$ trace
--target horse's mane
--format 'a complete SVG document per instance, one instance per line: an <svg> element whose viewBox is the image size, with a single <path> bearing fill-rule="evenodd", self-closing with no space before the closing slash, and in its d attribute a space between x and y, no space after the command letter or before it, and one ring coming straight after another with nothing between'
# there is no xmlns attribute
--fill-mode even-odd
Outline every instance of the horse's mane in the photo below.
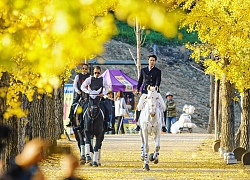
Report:
<svg viewBox="0 0 250 180"><path fill-rule="evenodd" d="M156 94L156 98L157 102L156 105L159 109L160 107L162 111L165 111L166 110L166 106L162 97L157 91L153 91L154 92L148 92L150 93L154 93L155 96ZM144 109L145 106L147 102L148 94L142 94L141 98L140 98L138 103L137 106L137 110L142 111L140 110ZM155 87L150 87L149 91L152 91L152 90L150 89Z"/></svg>

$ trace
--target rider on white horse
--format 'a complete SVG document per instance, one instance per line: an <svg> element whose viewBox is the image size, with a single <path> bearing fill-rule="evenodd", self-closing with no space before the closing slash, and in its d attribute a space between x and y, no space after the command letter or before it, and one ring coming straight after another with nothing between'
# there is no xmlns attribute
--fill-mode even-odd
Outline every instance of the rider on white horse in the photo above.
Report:
<svg viewBox="0 0 250 180"><path fill-rule="evenodd" d="M156 55L149 55L148 58L148 66L144 68L141 69L140 75L135 93L138 94L141 87L142 85L142 92L141 90L142 95L141 96L139 102L144 101L147 91L148 86L157 86L158 88L158 94L159 92L159 88L161 81L161 70L154 66L157 60L157 59ZM136 112L136 118L137 126L135 130L138 131L140 130L140 125L139 127L138 122L140 114L140 109L137 109ZM163 122L162 132L166 132L165 123L164 119ZM164 100L163 103L164 105Z"/></svg>
<svg viewBox="0 0 250 180"><path fill-rule="evenodd" d="M145 161L144 162L144 166L143 169L148 171L149 169L150 171L149 164L149 160L154 162L156 164L158 163L160 146L160 139L162 128L162 123L164 119L163 111L165 111L166 107L161 96L157 91L158 91L158 86L155 87L147 86L148 94L143 96L140 100L137 107L138 110L141 110L141 114L139 120L141 128L140 132L141 140L141 160ZM148 155L149 155L149 143L148 141L149 135L153 135L154 143L155 141L154 153L150 154L150 158Z"/></svg>

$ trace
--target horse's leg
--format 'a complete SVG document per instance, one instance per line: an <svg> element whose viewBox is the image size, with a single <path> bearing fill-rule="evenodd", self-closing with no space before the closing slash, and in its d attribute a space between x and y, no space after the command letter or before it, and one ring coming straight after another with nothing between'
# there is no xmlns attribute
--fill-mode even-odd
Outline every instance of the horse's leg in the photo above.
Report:
<svg viewBox="0 0 250 180"><path fill-rule="evenodd" d="M101 166L100 160L101 158L101 150L102 142L104 139L104 131L102 134L102 139L100 145L100 147L98 149L98 166Z"/></svg>
<svg viewBox="0 0 250 180"><path fill-rule="evenodd" d="M160 147L160 137L161 129L159 129L159 132L158 130L157 134L154 139L155 143L155 148L153 158L155 164L159 163L158 162L158 159Z"/></svg>
<svg viewBox="0 0 250 180"><path fill-rule="evenodd" d="M80 162L81 164L85 164L86 160L85 153L85 146L84 137L82 136L84 136L82 132L79 130L77 130L78 138L79 136L80 151Z"/></svg>
<svg viewBox="0 0 250 180"><path fill-rule="evenodd" d="M87 164L92 165L92 160L91 153L90 149L91 151L91 139L90 135L86 132L85 133L86 141L85 145L85 149L86 163L89 163Z"/></svg>
<svg viewBox="0 0 250 180"><path fill-rule="evenodd" d="M156 133L154 139L155 143L153 159L155 164L159 163L158 162L158 159L160 147L160 142L161 130L162 126L160 122L159 125L158 130L154 133ZM163 114L161 111L160 118L161 120L161 118L163 115Z"/></svg>
<svg viewBox="0 0 250 180"><path fill-rule="evenodd" d="M86 159L85 156L85 148L84 133L83 134L82 130L76 130L74 127L74 132L77 140L78 142L78 146L80 150L80 164L85 164ZM82 114L75 114L75 119L73 120L75 120L73 124L75 128L76 127L79 126L80 122L79 121L83 120Z"/></svg>
<svg viewBox="0 0 250 180"><path fill-rule="evenodd" d="M145 154L144 165L143 169L147 171L149 171L150 170L149 165L149 159L148 154L149 150L148 139L148 133L146 129L141 129L141 132L142 130L144 134L143 137L144 135L145 150Z"/></svg>
<svg viewBox="0 0 250 180"><path fill-rule="evenodd" d="M143 135L142 130L140 131L141 141L141 160L144 161L145 157L145 145Z"/></svg>
<svg viewBox="0 0 250 180"><path fill-rule="evenodd" d="M94 148L93 164L93 166L97 167L98 165L99 153L99 149L101 146L101 144L103 139L102 135L103 137L103 132L99 132L96 136L96 142Z"/></svg>
<svg viewBox="0 0 250 180"><path fill-rule="evenodd" d="M98 166L101 166L100 160L101 158L101 148L99 148L98 151L98 156L97 160L98 162Z"/></svg>

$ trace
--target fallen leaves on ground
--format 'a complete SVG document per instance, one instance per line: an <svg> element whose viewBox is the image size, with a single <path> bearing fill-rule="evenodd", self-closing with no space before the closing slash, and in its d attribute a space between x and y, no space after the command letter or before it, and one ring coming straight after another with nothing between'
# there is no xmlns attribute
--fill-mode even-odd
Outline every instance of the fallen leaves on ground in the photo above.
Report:
<svg viewBox="0 0 250 180"><path fill-rule="evenodd" d="M105 135L105 137L102 148L101 161L101 166L95 167L80 164L75 173L76 176L85 179L92 180L107 179L120 180L124 179L128 180L132 179L155 180L170 179L179 180L200 180L207 179L211 180L216 179L225 179L230 180L241 179L239 180L249 179L250 172L249 167L239 162L238 164L227 165L224 161L222 157L220 157L218 152L213 152L212 147L213 141L212 136L207 135L207 138L195 140L196 134L164 134L161 138L161 146L158 164L149 163L150 171L143 171L143 163L140 159L140 139L139 135ZM60 161L63 156L58 154L54 154L40 164L42 169L45 173L45 175L48 180L63 179L63 170L60 166ZM74 154L79 157L79 152L76 141L69 141L64 139L58 141L58 145L70 145ZM149 137L150 153L153 153L154 142Z"/></svg>

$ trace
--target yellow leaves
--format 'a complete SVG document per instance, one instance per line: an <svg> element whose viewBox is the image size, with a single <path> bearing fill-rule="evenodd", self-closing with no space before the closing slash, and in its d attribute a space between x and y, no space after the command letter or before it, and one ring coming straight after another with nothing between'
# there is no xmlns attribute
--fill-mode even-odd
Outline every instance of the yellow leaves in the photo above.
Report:
<svg viewBox="0 0 250 180"><path fill-rule="evenodd" d="M1 0L0 5L2 12L1 17L3 20L3 28L0 37L0 52L1 56L0 63L5 71L6 69L13 77L8 94L16 101L21 93L26 95L29 101L31 101L35 90L38 89L38 93L52 93L54 89L59 87L62 81L66 80L70 74L69 70L73 68L82 61L83 58L94 57L104 52L103 44L111 38L117 31L114 20L114 14L109 12L113 11L117 17L123 20L127 20L132 26L136 17L138 17L142 25L146 28L152 28L157 31L161 32L168 37L176 36L178 23L181 17L180 13L176 11L169 13L169 8L174 4L169 1L163 1L121 0L81 0L61 1L43 0L39 1L35 0L10 0L12 1ZM21 61L16 60L20 57ZM8 113L9 115L14 113Z"/></svg>
<svg viewBox="0 0 250 180"><path fill-rule="evenodd" d="M143 171L143 161L140 160L140 140L139 135L124 134L126 135L105 135L105 139L103 142L101 153L101 167L96 167L85 165L79 165L74 174L78 177L84 179L131 179L135 180L148 179L169 179L173 180L188 179L202 180L207 179L248 179L249 175L249 168L244 166L240 163L232 165L226 165L222 157L220 157L218 153L213 153L211 150L213 139L209 139L202 142L199 136L202 134L196 134L188 139L187 134L180 134L168 136L163 134L161 137L161 146L158 165L149 161L150 171ZM59 165L62 156L55 154L38 165L45 172L45 176L47 180L61 179L66 171ZM69 141L66 139L58 141L61 146L71 146L72 153L79 157L79 149L76 142ZM154 144L150 140L150 152L153 152ZM186 141L182 141L183 137L187 139ZM191 141L192 137L196 141Z"/></svg>
<svg viewBox="0 0 250 180"><path fill-rule="evenodd" d="M1 87L0 90L0 98L5 98L7 94L8 90L8 88L6 87Z"/></svg>
<svg viewBox="0 0 250 180"><path fill-rule="evenodd" d="M236 96L234 96L233 99L233 101L238 102L239 102L240 99Z"/></svg>
<svg viewBox="0 0 250 180"><path fill-rule="evenodd" d="M67 15L65 12L61 11L60 11L56 14L55 19L52 30L54 31L52 32L56 35L61 35L66 34L69 30L70 28L69 27Z"/></svg>
<svg viewBox="0 0 250 180"><path fill-rule="evenodd" d="M25 1L24 0L20 0L18 1L14 1L13 3L13 7L16 9L20 9L24 7L25 3Z"/></svg>
<svg viewBox="0 0 250 180"><path fill-rule="evenodd" d="M80 0L80 3L83 5L89 5L93 4L96 0Z"/></svg>
<svg viewBox="0 0 250 180"><path fill-rule="evenodd" d="M129 0L127 1L119 1L115 14L118 19L123 21L126 20L130 26L134 26L135 20L137 18L142 26L161 32L167 37L173 37L176 35L177 31L177 26L179 21L181 17L181 13L176 11L172 12L167 12L167 11L163 5L159 3L149 3L142 1Z"/></svg>
<svg viewBox="0 0 250 180"><path fill-rule="evenodd" d="M22 109L21 106L21 102L16 100L17 99L13 100L13 101L9 103L9 106L4 114L4 118L7 119L8 119L13 116L16 115L18 119L19 118L27 116L26 115Z"/></svg>
<svg viewBox="0 0 250 180"><path fill-rule="evenodd" d="M250 31L249 16L250 2L243 1L217 0L218 1L208 0L206 1L203 0L197 1L195 5L187 15L181 25L190 27L189 31L197 31L199 38L202 42L201 46L192 48L191 46L187 47L193 50L192 57L197 60L202 59L209 59L204 61L207 68L206 73L215 74L220 79L224 74L230 82L235 84L237 89L241 91L245 88L250 87L249 83L249 65L244 62L248 62L249 57L249 29ZM220 58L213 62L209 58L209 53L214 50L218 51L217 54ZM184 2L183 8L186 9L192 5L192 0ZM224 67L224 60L225 58L229 59L230 63L227 67ZM210 45L209 51L204 50L203 45L207 44ZM185 1L177 0L179 5Z"/></svg>
<svg viewBox="0 0 250 180"><path fill-rule="evenodd" d="M13 40L12 41L12 36L11 38L10 34L4 34L1 39L1 42L4 47L7 47L11 45Z"/></svg>

